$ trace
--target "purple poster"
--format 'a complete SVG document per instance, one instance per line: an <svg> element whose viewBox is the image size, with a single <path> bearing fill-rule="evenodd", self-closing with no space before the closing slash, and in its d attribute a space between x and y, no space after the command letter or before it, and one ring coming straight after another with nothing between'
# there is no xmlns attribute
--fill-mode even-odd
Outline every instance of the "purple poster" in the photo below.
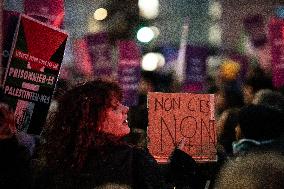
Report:
<svg viewBox="0 0 284 189"><path fill-rule="evenodd" d="M124 94L124 96L123 103L128 106L132 106L137 105L138 101L138 83L140 79L140 63L141 55L140 50L135 42L130 40L128 41L118 41L117 45L118 47L119 56L118 61L118 80L123 90Z"/></svg>
<svg viewBox="0 0 284 189"><path fill-rule="evenodd" d="M272 75L273 83L274 87L279 88L284 86L284 19L277 18L273 18L270 22L269 27L269 32L271 48L272 62Z"/></svg>
<svg viewBox="0 0 284 189"><path fill-rule="evenodd" d="M184 85L183 90L186 92L200 92L204 89L206 78L206 60L208 56L208 48L199 46L194 46L188 45L186 51L186 73Z"/></svg>
<svg viewBox="0 0 284 189"><path fill-rule="evenodd" d="M112 50L111 45L110 45L107 33L98 33L94 34L90 34L86 36L85 37L85 38L87 42L88 50L93 67L94 74L94 78L107 78L112 77L112 60L111 56Z"/></svg>

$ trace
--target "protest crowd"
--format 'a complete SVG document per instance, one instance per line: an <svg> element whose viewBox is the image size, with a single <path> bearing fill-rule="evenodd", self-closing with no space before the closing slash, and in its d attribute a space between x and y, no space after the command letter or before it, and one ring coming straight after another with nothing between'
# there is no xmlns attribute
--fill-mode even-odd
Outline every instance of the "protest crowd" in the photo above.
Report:
<svg viewBox="0 0 284 189"><path fill-rule="evenodd" d="M165 66L153 71L142 69L141 49L147 51L133 40L124 38L127 33L103 32L86 34L83 38L77 39L63 29L63 17L59 12L64 9L64 0L50 1L47 7L54 3L59 3L48 14L56 15L49 17L43 14L40 3L36 4L34 0L24 0L24 12L5 10L13 2L1 1L1 48L10 52L8 57L3 55L1 61L0 122L0 188L47 189L241 189L284 189L284 47L284 18L281 14L269 16L260 14L248 15L242 19L242 28L246 36L243 48L236 49L223 47L217 48L188 44L186 36L182 35L179 48L158 48L161 53L167 56ZM74 59L71 66L64 63L69 39L74 41ZM210 66L210 57L221 57L217 66ZM183 26L182 33L187 33L188 26L186 22ZM132 15L129 20L137 18ZM116 54L111 48L117 49ZM34 7L29 4L34 2Z"/></svg>

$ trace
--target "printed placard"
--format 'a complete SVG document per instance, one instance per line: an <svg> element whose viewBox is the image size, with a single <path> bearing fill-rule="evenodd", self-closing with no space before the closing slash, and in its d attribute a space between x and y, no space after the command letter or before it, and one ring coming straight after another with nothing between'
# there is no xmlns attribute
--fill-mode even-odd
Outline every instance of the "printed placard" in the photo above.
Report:
<svg viewBox="0 0 284 189"><path fill-rule="evenodd" d="M47 115L52 96L56 83L62 61L67 38L67 33L40 22L24 15L20 15L14 38L13 43L3 84L4 92L6 100L15 111L16 126L18 130L33 134L40 134Z"/></svg>
<svg viewBox="0 0 284 189"><path fill-rule="evenodd" d="M157 161L162 163L167 161L174 148L179 146L181 149L190 155L197 161L217 161L216 150L216 131L214 113L214 94L202 94L180 93L148 93L148 100L149 122L148 131L149 141L148 146L150 153L154 156Z"/></svg>

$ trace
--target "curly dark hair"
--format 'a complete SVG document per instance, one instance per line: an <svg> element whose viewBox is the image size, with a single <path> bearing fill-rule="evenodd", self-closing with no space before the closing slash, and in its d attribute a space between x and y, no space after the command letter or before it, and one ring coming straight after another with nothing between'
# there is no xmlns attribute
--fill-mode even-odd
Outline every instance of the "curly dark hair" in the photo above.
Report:
<svg viewBox="0 0 284 189"><path fill-rule="evenodd" d="M97 143L102 143L99 140L106 134L99 133L97 127L99 122L102 118L104 109L111 106L110 100L114 97L121 101L122 97L122 92L117 83L108 81L98 80L94 81L89 81L74 88L65 93L63 97L59 99L59 103L57 111L52 114L48 119L45 131L42 133L45 142L39 152L44 159L45 165L52 169L61 170L71 169L79 172L83 167L89 150L95 147Z"/></svg>

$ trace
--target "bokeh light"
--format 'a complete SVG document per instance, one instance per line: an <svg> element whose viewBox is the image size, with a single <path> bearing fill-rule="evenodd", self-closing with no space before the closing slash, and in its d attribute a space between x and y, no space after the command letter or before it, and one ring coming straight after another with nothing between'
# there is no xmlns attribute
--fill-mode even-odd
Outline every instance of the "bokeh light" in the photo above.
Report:
<svg viewBox="0 0 284 189"><path fill-rule="evenodd" d="M209 4L209 9L208 11L210 16L214 19L220 19L222 15L222 6L220 2L216 1L212 2Z"/></svg>
<svg viewBox="0 0 284 189"><path fill-rule="evenodd" d="M139 0L138 3L140 14L143 17L147 19L153 19L157 17L159 13L159 1L157 0Z"/></svg>
<svg viewBox="0 0 284 189"><path fill-rule="evenodd" d="M217 45L221 45L222 39L222 30L219 24L216 24L212 25L209 29L209 41L213 44Z"/></svg>
<svg viewBox="0 0 284 189"><path fill-rule="evenodd" d="M151 28L147 27L142 27L144 28L139 29L137 33L137 39L141 42L147 43L151 41L154 38L155 34L153 30Z"/></svg>
<svg viewBox="0 0 284 189"><path fill-rule="evenodd" d="M148 71L153 71L164 66L165 64L165 59L163 55L159 53L155 53L152 52L145 54L142 59L142 64L141 66L143 70Z"/></svg>
<svg viewBox="0 0 284 189"><path fill-rule="evenodd" d="M95 11L94 15L94 19L96 20L100 20L98 21L104 20L107 16L108 14L106 9L104 8L99 8Z"/></svg>

